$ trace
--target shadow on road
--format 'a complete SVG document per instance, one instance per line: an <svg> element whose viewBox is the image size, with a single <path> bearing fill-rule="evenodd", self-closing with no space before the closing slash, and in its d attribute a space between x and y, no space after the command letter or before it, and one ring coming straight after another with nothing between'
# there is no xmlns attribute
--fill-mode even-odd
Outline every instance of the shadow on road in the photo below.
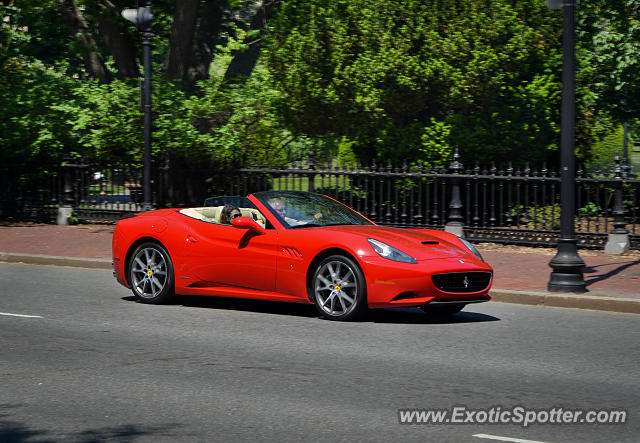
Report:
<svg viewBox="0 0 640 443"><path fill-rule="evenodd" d="M2 404L0 408L0 442L5 443L50 443L62 441L68 441L82 443L94 443L109 441L114 441L126 443L135 441L142 436L160 434L164 436L180 435L173 430L181 426L176 424L159 426L143 426L132 424L126 424L110 427L105 427L74 432L62 435L61 429L53 432L32 427L9 418L7 410L25 407L25 405L14 405Z"/></svg>
<svg viewBox="0 0 640 443"><path fill-rule="evenodd" d="M259 313L305 317L318 317L318 313L312 305L304 304L280 302L214 296L200 296L182 295L177 297L175 304L191 307L196 307L242 311L247 311Z"/></svg>
<svg viewBox="0 0 640 443"><path fill-rule="evenodd" d="M10 420L6 417L10 416L6 410L19 408L24 405L1 404L0 407L0 441L5 442L36 442L40 443L49 442L53 442L54 440L44 438L48 432L31 428L15 421Z"/></svg>
<svg viewBox="0 0 640 443"><path fill-rule="evenodd" d="M450 324L471 323L500 321L499 318L489 315L471 311L462 311L454 315L442 317L436 317L428 315L423 312L418 308L397 308L395 309L388 309L376 311L371 311L370 316L372 321L378 323L418 324ZM464 308L468 310L474 308Z"/></svg>
<svg viewBox="0 0 640 443"><path fill-rule="evenodd" d="M321 317L312 305L304 304L232 298L217 296L204 296L182 295L177 297L172 305L199 308L249 312L278 315L284 315L296 317L319 318ZM408 324L444 324L471 323L497 321L501 319L488 315L472 312L480 308L469 306L467 311L463 311L453 316L438 318L426 314L418 308L398 308L378 310L372 310L359 321L364 322ZM128 296L121 299L128 301L135 301L134 296Z"/></svg>

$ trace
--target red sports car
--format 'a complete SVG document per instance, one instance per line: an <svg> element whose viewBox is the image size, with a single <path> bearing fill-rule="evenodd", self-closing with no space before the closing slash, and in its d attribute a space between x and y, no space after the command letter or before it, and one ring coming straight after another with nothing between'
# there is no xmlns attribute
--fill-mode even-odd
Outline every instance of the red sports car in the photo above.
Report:
<svg viewBox="0 0 640 443"><path fill-rule="evenodd" d="M449 315L460 311L466 304L488 301L493 270L469 242L446 232L426 229L408 229L379 226L357 212L329 197L311 193L292 191L266 191L252 194L247 197L219 197L208 199L203 207L158 210L141 213L118 222L113 237L114 275L120 283L131 289L138 300L147 303L164 303L176 294L211 295L306 303L312 303L323 317L336 320L352 319L370 308L380 308L417 306L430 313Z"/></svg>

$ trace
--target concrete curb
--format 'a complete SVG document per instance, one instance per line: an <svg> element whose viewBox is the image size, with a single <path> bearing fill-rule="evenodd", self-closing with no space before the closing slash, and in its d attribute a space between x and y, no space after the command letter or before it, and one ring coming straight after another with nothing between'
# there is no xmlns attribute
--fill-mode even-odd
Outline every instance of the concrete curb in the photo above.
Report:
<svg viewBox="0 0 640 443"><path fill-rule="evenodd" d="M0 252L0 262L19 263L38 265L46 265L65 266L86 268L99 269L104 269L113 270L111 260L107 259L85 258L65 257L33 254L11 253Z"/></svg>
<svg viewBox="0 0 640 443"><path fill-rule="evenodd" d="M583 309L614 312L640 314L640 299L610 297L594 294L582 295L567 293L557 293L500 289L492 289L490 293L492 300L498 302L528 305ZM0 252L0 262L19 263L38 265L50 265L112 270L111 260L105 259L83 258Z"/></svg>
<svg viewBox="0 0 640 443"><path fill-rule="evenodd" d="M640 299L616 297L610 297L592 294L586 295L582 294L541 292L529 291L522 291L498 289L491 289L490 294L493 301L499 302L542 306L597 310L602 311L626 313L640 314Z"/></svg>

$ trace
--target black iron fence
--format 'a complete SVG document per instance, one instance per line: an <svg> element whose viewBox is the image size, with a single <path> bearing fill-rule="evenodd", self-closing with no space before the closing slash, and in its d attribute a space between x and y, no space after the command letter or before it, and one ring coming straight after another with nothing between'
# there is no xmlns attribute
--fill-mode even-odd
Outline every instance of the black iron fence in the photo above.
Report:
<svg viewBox="0 0 640 443"><path fill-rule="evenodd" d="M157 208L201 205L207 197L218 195L244 195L261 190L303 190L326 194L354 208L379 224L407 227L428 227L442 230L447 223L456 222L462 224L465 234L470 240L554 246L559 234L560 206L559 202L560 180L559 173L545 168L480 167L464 168L456 158L451 165L429 167L385 164L359 165L314 164L268 165L249 165L245 167L213 166L198 169L165 165L155 165L152 180L152 205ZM142 211L142 168L128 166L106 167L95 165L67 163L58 170L18 187L16 195L3 197L2 215L30 219L54 219L59 205L67 205L73 207L75 218L92 220L117 220L128 213ZM630 178L624 165L616 158L616 165L611 171L577 172L575 231L581 247L600 248L604 246L609 232L616 228L629 230L632 249L640 249L640 180Z"/></svg>

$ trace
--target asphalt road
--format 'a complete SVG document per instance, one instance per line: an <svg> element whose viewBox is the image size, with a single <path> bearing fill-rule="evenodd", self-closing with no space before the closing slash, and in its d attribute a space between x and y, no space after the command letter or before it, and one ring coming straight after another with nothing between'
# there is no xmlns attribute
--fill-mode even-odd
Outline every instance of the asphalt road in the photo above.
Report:
<svg viewBox="0 0 640 443"><path fill-rule="evenodd" d="M640 316L565 309L489 303L471 306L447 322L431 321L416 309L379 311L359 323L338 323L319 319L311 306L186 296L174 305L152 306L135 303L126 289L118 286L108 271L0 263L0 441L34 442L57 441L296 441L388 441L489 442L475 434L549 442L638 441L640 433ZM624 409L628 412L627 424L536 424L526 427L515 424L399 424L399 408L447 409L464 405L473 410L521 406L528 409ZM38 317L18 317L6 314L32 315Z"/></svg>

